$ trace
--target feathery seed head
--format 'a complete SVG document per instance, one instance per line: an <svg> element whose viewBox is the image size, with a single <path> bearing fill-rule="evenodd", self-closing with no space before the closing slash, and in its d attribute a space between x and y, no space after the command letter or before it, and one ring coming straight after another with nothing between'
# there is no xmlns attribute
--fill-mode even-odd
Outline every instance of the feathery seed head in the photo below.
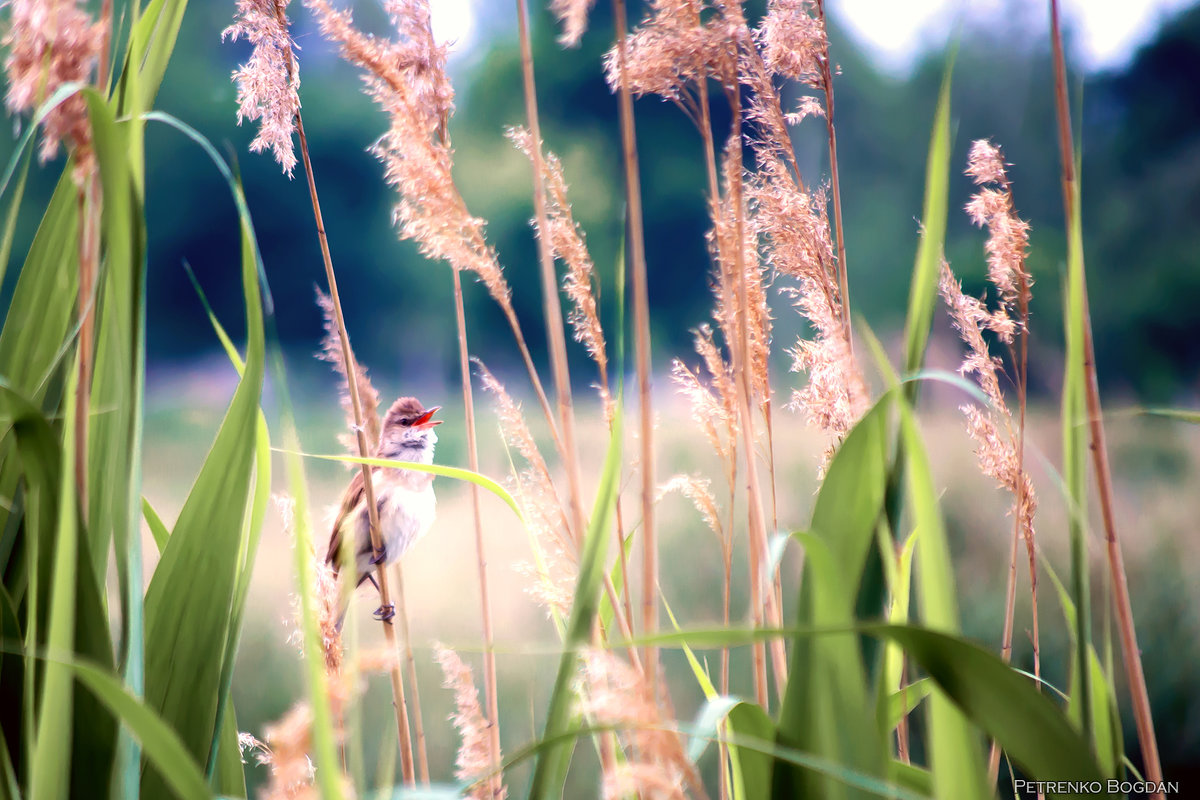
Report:
<svg viewBox="0 0 1200 800"><path fill-rule="evenodd" d="M483 220L470 214L454 182L452 172L453 158L446 127L454 108L454 93L445 69L446 48L435 42L430 25L428 0L386 0L384 6L397 36L385 40L356 30L349 10L334 8L328 0L304 0L316 16L323 36L338 44L343 58L361 69L367 93L388 116L389 128L370 149L384 164L385 181L396 189L399 199L392 216L402 238L414 240L425 257L446 261L453 269L473 271L504 310L511 311L511 293L494 250L485 241Z"/></svg>
<svg viewBox="0 0 1200 800"><path fill-rule="evenodd" d="M570 47L577 46L587 27L587 16L594 0L551 0L550 9L563 26L563 30L558 41L565 46Z"/></svg>
<svg viewBox="0 0 1200 800"><path fill-rule="evenodd" d="M684 798L684 781L699 783L693 767L687 759L677 734L666 725L652 688L643 675L614 653L607 650L590 650L582 656L583 672L580 690L580 709L601 725L612 725L622 729L621 736L630 752L625 760L603 775L603 798L614 800L634 794L656 798Z"/></svg>
<svg viewBox="0 0 1200 800"><path fill-rule="evenodd" d="M827 47L825 28L817 15L814 0L770 0L768 11L757 32L766 67L774 75L811 84L820 76L820 61Z"/></svg>
<svg viewBox="0 0 1200 800"><path fill-rule="evenodd" d="M66 83L88 83L107 40L108 30L106 22L94 22L88 12L75 0L11 0L8 25L0 44L8 50L4 65L8 83L5 104L11 113L32 112ZM44 162L55 156L61 141L74 150L76 160L73 177L79 186L95 169L86 101L78 92L57 104L43 119L38 159Z"/></svg>
<svg viewBox="0 0 1200 800"><path fill-rule="evenodd" d="M964 173L972 177L977 185L981 185L989 183L1001 183L1005 185L1008 181L1001 149L986 139L973 141L968 157L968 166Z"/></svg>
<svg viewBox="0 0 1200 800"><path fill-rule="evenodd" d="M444 674L443 686L454 691L456 710L448 717L462 737L456 760L456 777L464 781L476 781L470 792L470 796L479 800L490 798L502 800L507 796L507 790L503 787L497 796L490 792L486 781L480 779L497 767L491 760L488 731L491 726L481 707L471 668L452 650L438 643L435 647L435 656Z"/></svg>
<svg viewBox="0 0 1200 800"><path fill-rule="evenodd" d="M625 37L625 78L631 91L636 95L655 94L667 100L679 100L688 85L706 78L721 59L721 51L727 48L720 28L702 24L700 16L700 4L694 0L654 0L646 19ZM604 67L607 80L614 92L621 86L620 49L615 45L605 56Z"/></svg>
<svg viewBox="0 0 1200 800"><path fill-rule="evenodd" d="M593 287L595 273L594 264L587 247L582 229L575 221L567 194L567 187L560 159L553 152L545 151L541 160L542 174L539 178L545 189L547 231L541 231L537 219L530 220L538 236L545 239L554 257L564 263L567 269L563 279L563 291L574 306L567 316L574 331L574 338L583 345L596 364L603 377L607 371L606 345ZM506 130L507 137L533 161L536 148L542 144L534 142L531 132L523 127L511 127Z"/></svg>
<svg viewBox="0 0 1200 800"><path fill-rule="evenodd" d="M234 42L243 37L253 45L251 57L231 75L237 87L238 112L237 121L239 125L246 120L259 122L259 132L249 145L251 152L272 151L277 162L290 179L297 162L294 151L293 140L300 103L298 93L299 84L298 47L290 35L288 19L285 12L291 0L237 0L235 22L222 32L222 40L228 38Z"/></svg>
<svg viewBox="0 0 1200 800"><path fill-rule="evenodd" d="M335 372L342 378L339 388L339 399L345 414L348 426L353 430L355 423L353 405L347 381L348 374L331 297L316 288L316 302L322 312L324 334L321 340L321 349L316 353L316 357L332 364ZM355 362L356 380L367 444L372 452L378 446L380 431L379 395L372 383L366 369L350 352ZM339 439L352 455L359 456L356 436L350 433L340 435Z"/></svg>
<svg viewBox="0 0 1200 800"><path fill-rule="evenodd" d="M710 529L724 543L725 537L719 516L716 499L711 490L711 481L696 475L678 474L659 487L656 502L672 491L678 491L691 501Z"/></svg>

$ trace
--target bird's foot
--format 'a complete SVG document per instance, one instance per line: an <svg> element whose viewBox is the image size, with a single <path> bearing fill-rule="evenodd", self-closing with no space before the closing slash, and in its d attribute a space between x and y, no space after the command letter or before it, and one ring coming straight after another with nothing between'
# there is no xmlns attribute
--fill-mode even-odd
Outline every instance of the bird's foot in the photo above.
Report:
<svg viewBox="0 0 1200 800"><path fill-rule="evenodd" d="M395 606L392 604L387 604L385 605L381 605L374 613L375 619L386 622L390 621L395 615Z"/></svg>
<svg viewBox="0 0 1200 800"><path fill-rule="evenodd" d="M369 563L375 566L385 563L387 555L386 546L381 546L380 550L375 551Z"/></svg>

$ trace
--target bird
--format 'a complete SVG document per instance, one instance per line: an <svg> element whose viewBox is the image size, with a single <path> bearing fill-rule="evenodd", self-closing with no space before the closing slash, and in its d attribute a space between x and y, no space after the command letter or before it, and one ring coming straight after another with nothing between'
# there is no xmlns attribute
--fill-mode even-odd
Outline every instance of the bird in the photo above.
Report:
<svg viewBox="0 0 1200 800"><path fill-rule="evenodd" d="M343 495L339 511L332 527L326 559L336 578L345 561L342 551L343 543L352 541L356 575L355 588L368 579L379 589L372 572L380 564L390 565L398 560L433 524L436 511L433 483L434 475L426 472L388 467L373 467L371 475L378 516L381 551L375 552L371 541L369 517L365 498L363 472L358 469ZM416 397L402 397L394 402L385 416L375 454L375 458L432 464L437 435L433 429L443 421L431 419L441 406L425 409ZM395 615L394 605L388 604L379 606L375 613L377 619L388 621Z"/></svg>

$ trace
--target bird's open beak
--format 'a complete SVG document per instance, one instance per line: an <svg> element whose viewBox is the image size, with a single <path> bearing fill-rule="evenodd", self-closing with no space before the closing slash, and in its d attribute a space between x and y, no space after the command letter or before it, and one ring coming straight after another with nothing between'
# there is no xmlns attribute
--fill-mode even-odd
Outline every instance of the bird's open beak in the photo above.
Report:
<svg viewBox="0 0 1200 800"><path fill-rule="evenodd" d="M437 425L441 424L444 420L432 420L432 416L442 407L438 406L427 410L411 424L413 428L422 429L430 428Z"/></svg>

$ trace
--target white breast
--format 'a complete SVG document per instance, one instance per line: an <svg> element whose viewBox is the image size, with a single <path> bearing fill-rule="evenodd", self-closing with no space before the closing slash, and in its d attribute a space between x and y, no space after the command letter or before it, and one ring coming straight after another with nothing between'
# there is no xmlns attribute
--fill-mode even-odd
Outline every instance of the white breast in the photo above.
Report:
<svg viewBox="0 0 1200 800"><path fill-rule="evenodd" d="M434 521L436 510L435 496L431 485L418 491L394 484L386 494L387 499L380 511L381 531L387 550L388 562L393 563L422 536L428 531Z"/></svg>

